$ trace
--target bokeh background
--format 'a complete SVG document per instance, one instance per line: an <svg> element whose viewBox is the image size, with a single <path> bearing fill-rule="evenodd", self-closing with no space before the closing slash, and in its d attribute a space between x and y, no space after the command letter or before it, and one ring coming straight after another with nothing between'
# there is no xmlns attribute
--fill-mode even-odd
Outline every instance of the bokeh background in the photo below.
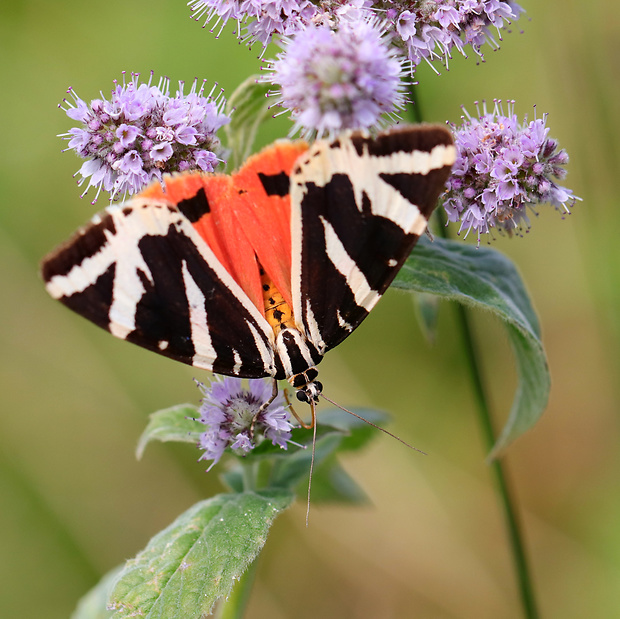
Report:
<svg viewBox="0 0 620 619"><path fill-rule="evenodd" d="M112 338L48 298L38 277L38 260L93 214L89 200L80 200L72 176L80 164L56 136L72 125L57 105L70 85L87 101L110 89L123 70L166 74L174 80L208 77L230 94L241 80L259 69L258 48L249 51L226 30L218 40L191 20L183 0L109 0L105 3L26 1L0 3L1 130L0 179L0 616L5 617L63 619L101 575L141 549L150 537L196 501L222 490L215 473L206 474L192 446L153 445L138 463L133 450L150 411L200 398L191 378L205 375ZM619 321L620 293L618 182L620 27L618 13L607 0L522 2L527 13L505 37L500 52L488 51L484 64L456 57L439 78L424 66L418 73L421 109L427 121L459 120L460 105L486 98L516 99L518 114L550 112L548 126L572 156L566 184L584 199L564 221L552 209L543 209L526 238L498 238L492 245L518 263L540 315L553 381L549 407L539 424L508 451L506 462L518 502L543 618L620 617ZM275 522L262 557L247 618L517 618L520 612L501 513L495 500L450 305L442 305L437 341L429 347L416 324L409 296L391 291L354 336L330 354L320 367L327 394L344 405L371 405L393 413L391 430L431 454L423 458L380 434L367 451L349 456L343 463L373 501L364 508L313 506L310 529L304 528L304 505L297 505ZM484 356L485 374L498 427L505 420L515 386L514 363L501 325L486 314L474 321ZM286 134L289 125L282 119L264 124L261 145Z"/></svg>

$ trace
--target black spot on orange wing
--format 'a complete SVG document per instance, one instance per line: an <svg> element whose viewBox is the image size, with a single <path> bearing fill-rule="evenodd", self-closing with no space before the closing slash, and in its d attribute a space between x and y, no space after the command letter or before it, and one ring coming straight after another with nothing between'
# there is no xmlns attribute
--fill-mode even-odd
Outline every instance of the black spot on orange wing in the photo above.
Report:
<svg viewBox="0 0 620 619"><path fill-rule="evenodd" d="M289 194L290 181L289 177L284 171L276 174L266 174L259 172L258 176L268 197L269 196L277 196L284 197Z"/></svg>
<svg viewBox="0 0 620 619"><path fill-rule="evenodd" d="M211 211L204 188L201 188L193 197L182 200L176 205L178 209L192 224L198 222L200 218Z"/></svg>

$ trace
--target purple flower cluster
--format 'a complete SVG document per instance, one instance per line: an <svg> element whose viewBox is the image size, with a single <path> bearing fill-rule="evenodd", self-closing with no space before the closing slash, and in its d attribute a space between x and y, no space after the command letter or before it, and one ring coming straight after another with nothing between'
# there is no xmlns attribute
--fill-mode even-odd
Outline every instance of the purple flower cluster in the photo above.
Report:
<svg viewBox="0 0 620 619"><path fill-rule="evenodd" d="M191 0L187 3L192 9L192 18L198 21L204 21L204 26L212 22L211 32L218 27L218 36L229 20L235 20L238 25L237 35L244 41L249 43L258 42L266 47L274 35L290 36L309 27L320 26L332 26L342 21L358 20L369 16L369 11L374 3L369 0L355 0L348 2L341 0L324 0L311 2L307 0Z"/></svg>
<svg viewBox="0 0 620 619"><path fill-rule="evenodd" d="M294 38L284 38L282 43L283 51L274 62L269 65L270 71L264 78L279 87L277 104L289 110L295 123L292 133L299 131L306 137L316 134L320 137L326 134L331 135L346 129L365 129L382 124L382 115L395 116L406 104L403 75L406 71L403 60L397 57L395 50L389 46L389 41L376 22L364 21L352 22L342 21L337 29L322 26L301 31Z"/></svg>
<svg viewBox="0 0 620 619"><path fill-rule="evenodd" d="M448 182L444 205L450 222L461 221L460 231L474 229L478 234L478 242L482 233L487 233L493 228L511 233L515 230L530 227L527 209L532 209L539 204L548 203L565 214L578 198L570 190L556 184L555 179L562 180L566 174L564 167L568 162L568 155L564 149L559 150L557 141L547 136L546 115L528 122L526 117L521 124L514 113L514 102L509 102L506 115L500 101L495 101L494 109L490 113L484 104L482 112L478 109L478 119L465 112L461 127L452 124L458 155Z"/></svg>
<svg viewBox="0 0 620 619"><path fill-rule="evenodd" d="M219 28L218 35L229 20L235 20L239 25L245 24L244 32L239 31L237 35L245 41L251 42L258 41L264 46L268 44L274 34L289 35L303 28L310 23L317 9L309 0L190 0L188 4L192 11L192 18L204 21L205 26L209 23L213 23L212 30Z"/></svg>
<svg viewBox="0 0 620 619"><path fill-rule="evenodd" d="M372 4L385 11L385 17L400 39L398 43L405 48L414 69L423 60L428 62L439 61L447 65L453 49L466 56L465 46L470 46L479 57L483 58L482 46L487 42L495 49L499 48L497 40L501 40L500 29L519 17L523 10L514 0L435 0L389 0ZM498 34L496 39L493 30Z"/></svg>
<svg viewBox="0 0 620 619"><path fill-rule="evenodd" d="M384 19L386 28L394 33L394 43L406 52L414 69L423 59L431 63L436 60L447 64L453 48L466 56L465 47L469 45L479 57L483 58L482 47L486 42L496 49L501 38L500 29L519 17L523 10L514 0L355 0L351 2L340 0L225 0L190 0L193 18L210 23L221 32L228 20L235 20L239 26L238 36L245 41L252 42L257 41L266 47L274 35L291 36L309 27L324 26L336 28L343 22L359 22L375 18Z"/></svg>
<svg viewBox="0 0 620 619"><path fill-rule="evenodd" d="M437 60L447 65L453 49L465 55L467 45L482 59L482 45L487 42L497 49L501 29L513 19L517 19L523 10L512 0L354 0L350 2L334 0L189 0L193 17L221 30L230 19L238 23L238 37L247 42L259 42L265 47L276 34L283 51L267 65L271 71L265 79L276 86L277 104L291 112L295 125L291 133L301 132L304 137L334 133L346 129L370 129L386 124L385 113L394 121L407 102L405 94L406 80L423 59L430 64Z"/></svg>
<svg viewBox="0 0 620 619"><path fill-rule="evenodd" d="M203 383L197 383L204 395L197 420L209 427L200 435L199 447L205 451L199 460L212 460L209 470L219 461L227 447L238 455L245 455L263 440L269 440L274 444L286 450L291 437L290 415L281 394L260 413L254 427L254 436L250 436L252 420L263 404L269 400L272 394L272 380L248 380L248 389L243 388L241 379L233 377L216 377L207 388Z"/></svg>
<svg viewBox="0 0 620 619"><path fill-rule="evenodd" d="M98 188L93 204L102 190L109 192L111 201L126 194L135 194L153 180L161 180L163 173L196 169L212 172L220 160L216 154L220 144L215 132L230 120L221 112L225 102L222 96L203 96L204 81L198 90L198 80L194 81L188 94L183 93L184 82L179 82L179 88L173 97L169 96L169 80L163 77L158 86L139 82L139 74L132 74L130 82L115 85L109 101L103 97L87 104L69 88L73 101L64 100L64 110L70 118L83 124L60 136L68 140L68 149L74 149L79 156L87 160L78 172L81 176L79 186L87 182L83 197L91 186Z"/></svg>

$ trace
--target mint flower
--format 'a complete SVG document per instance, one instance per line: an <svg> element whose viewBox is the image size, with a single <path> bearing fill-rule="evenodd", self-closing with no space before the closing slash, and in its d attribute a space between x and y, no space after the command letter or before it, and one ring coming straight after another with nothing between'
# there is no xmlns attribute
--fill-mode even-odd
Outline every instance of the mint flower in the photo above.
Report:
<svg viewBox="0 0 620 619"><path fill-rule="evenodd" d="M562 180L566 174L564 167L568 162L568 155L564 149L559 150L557 141L548 137L549 130L546 126L547 115L528 122L527 117L520 124L514 112L514 101L509 101L506 115L500 101L495 100L493 111L489 112L484 103L482 113L477 109L479 118L472 117L464 108L465 116L461 126L452 125L458 155L447 184L444 205L450 222L461 221L460 231L474 229L478 235L478 243L482 233L488 233L492 227L508 233L530 227L528 208L532 211L540 204L548 203L563 213L569 213L577 198L570 190L556 184L555 179Z"/></svg>
<svg viewBox="0 0 620 619"><path fill-rule="evenodd" d="M77 173L81 175L78 186L86 185L82 198L91 186L96 188L95 202L102 190L109 192L111 201L126 194L137 193L153 180L161 180L164 173L197 169L211 173L220 160L217 155L220 143L216 136L216 131L230 120L221 112L225 102L221 94L203 96L204 82L198 87L198 80L194 81L188 94L184 94L184 83L180 82L174 97L169 96L169 78L162 78L157 86L151 85L152 73L148 83L139 83L139 74L132 74L130 81L121 85L116 82L109 101L103 97L87 104L69 88L73 101L64 100L65 107L60 106L72 120L78 121L81 125L60 136L68 140L68 150L72 149L86 161Z"/></svg>
<svg viewBox="0 0 620 619"><path fill-rule="evenodd" d="M293 33L309 24L317 11L317 7L307 0L268 0L264 1L256 0L237 1L233 0L190 0L188 4L192 11L192 18L196 20L204 20L204 26L212 22L212 31L218 28L218 37L228 20L235 20L240 28L237 34L243 41L250 42L258 41L265 47L270 41L274 34L284 35ZM241 24L245 25L241 32Z"/></svg>
<svg viewBox="0 0 620 619"><path fill-rule="evenodd" d="M487 0L354 0L348 3L341 0L223 0L189 0L193 18L210 25L220 33L229 20L237 21L239 38L248 43L258 42L265 47L275 35L290 37L304 29L322 26L337 29L341 23L378 19L385 21L385 29L395 35L392 44L397 46L408 55L413 70L423 60L430 64L437 60L447 66L453 49L465 56L468 45L479 58L483 59L482 45L488 44L494 49L498 48L502 29L520 16L523 10L515 1Z"/></svg>
<svg viewBox="0 0 620 619"><path fill-rule="evenodd" d="M498 42L501 38L500 30L518 18L523 10L516 2L495 0L389 0L381 2L372 2L373 8L382 11L392 30L397 34L397 43L406 50L413 69L423 60L432 65L432 61L439 61L447 66L453 49L466 56L466 46L470 46L476 55L483 59L482 46L487 42L494 50L499 47Z"/></svg>
<svg viewBox="0 0 620 619"><path fill-rule="evenodd" d="M254 437L250 436L252 420L264 402L268 401L272 394L272 383L270 379L256 379L248 380L248 388L243 388L241 379L234 377L216 377L208 387L201 383L197 383L204 395L197 420L206 425L208 429L200 435L199 448L205 450L199 460L212 460L209 470L218 462L227 448L238 455L245 455L264 440L270 440L273 445L279 445L282 449L286 449L291 437L290 415L283 396L279 394L259 416L254 427Z"/></svg>
<svg viewBox="0 0 620 619"><path fill-rule="evenodd" d="M405 60L398 57L395 49L389 46L389 39L375 21L342 21L336 30L325 27L309 28L299 32L293 37L284 37L281 44L283 50L269 66L270 73L264 78L280 88L272 93L277 95L277 105L289 109L295 124L292 133L300 131L305 137L331 135L346 129L365 129L386 124L381 118L384 114L394 117L406 104L402 77L406 73Z"/></svg>
<svg viewBox="0 0 620 619"><path fill-rule="evenodd" d="M341 21L357 21L372 16L371 10L375 4L382 5L386 3L374 3L370 0L355 0L348 2L341 0L323 0L319 1L299 0L190 0L188 4L192 11L192 18L198 21L203 21L203 28L212 23L211 31L217 30L218 37L229 20L237 21L238 26L237 35L242 41L250 43L259 42L265 48L275 35L290 36L308 27L325 26L334 27Z"/></svg>

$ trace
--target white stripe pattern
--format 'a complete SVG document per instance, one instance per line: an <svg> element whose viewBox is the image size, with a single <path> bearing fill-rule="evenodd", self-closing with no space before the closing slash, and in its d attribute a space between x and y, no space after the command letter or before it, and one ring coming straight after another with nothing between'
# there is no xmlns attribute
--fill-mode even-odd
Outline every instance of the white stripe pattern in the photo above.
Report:
<svg viewBox="0 0 620 619"><path fill-rule="evenodd" d="M212 363L216 358L216 352L213 347L212 341L210 335L205 304L205 297L188 270L186 262L182 261L182 272L186 295L188 303L191 335L195 353L193 360L193 365L199 367L204 366L205 362Z"/></svg>
<svg viewBox="0 0 620 619"><path fill-rule="evenodd" d="M320 217L325 233L325 244L327 255L334 266L345 278L347 284L354 296L357 305L366 309L369 311L376 303L380 297L379 293L371 288L365 276L353 259L349 256L340 239L329 222L322 217Z"/></svg>

